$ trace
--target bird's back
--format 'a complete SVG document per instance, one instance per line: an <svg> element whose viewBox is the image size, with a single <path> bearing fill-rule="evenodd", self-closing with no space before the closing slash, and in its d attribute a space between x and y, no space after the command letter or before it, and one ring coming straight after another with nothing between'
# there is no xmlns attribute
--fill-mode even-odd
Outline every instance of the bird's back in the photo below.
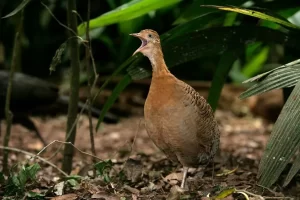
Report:
<svg viewBox="0 0 300 200"><path fill-rule="evenodd" d="M219 145L219 132L217 124L214 118L212 110L204 98L199 95L192 87L176 78L171 74L169 73L163 76L153 77L152 80L149 92L145 105L145 121L147 132L157 146L173 161L178 161L185 166L195 167L202 164L206 164L213 157L217 150Z"/></svg>

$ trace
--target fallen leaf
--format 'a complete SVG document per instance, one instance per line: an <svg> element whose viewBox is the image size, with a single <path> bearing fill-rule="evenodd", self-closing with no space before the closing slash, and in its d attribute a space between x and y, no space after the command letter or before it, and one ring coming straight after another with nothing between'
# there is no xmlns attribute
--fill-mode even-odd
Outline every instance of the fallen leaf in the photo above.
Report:
<svg viewBox="0 0 300 200"><path fill-rule="evenodd" d="M185 191L183 189L176 185L174 185L170 190L170 192L167 197L166 200L178 200L180 199L180 195Z"/></svg>
<svg viewBox="0 0 300 200"><path fill-rule="evenodd" d="M120 198L115 195L112 195L104 193L96 193L98 194L93 194L91 197L91 199L95 199L108 200L119 200Z"/></svg>
<svg viewBox="0 0 300 200"><path fill-rule="evenodd" d="M129 158L126 162L123 168L124 173L128 180L132 181L133 182L137 182L140 178L141 180L143 170L143 166L141 162L142 161L136 160Z"/></svg>
<svg viewBox="0 0 300 200"><path fill-rule="evenodd" d="M134 194L139 194L140 192L138 189L130 187L131 186L125 185L124 185L123 189L124 187L124 189L129 191L130 192Z"/></svg>
<svg viewBox="0 0 300 200"><path fill-rule="evenodd" d="M228 196L234 193L236 190L235 188L228 188L223 190L214 198L219 199L223 199Z"/></svg>
<svg viewBox="0 0 300 200"><path fill-rule="evenodd" d="M78 196L77 195L72 193L73 194L67 194L60 196L52 198L50 199L53 200L73 200L77 199Z"/></svg>
<svg viewBox="0 0 300 200"><path fill-rule="evenodd" d="M224 176L234 173L238 168L238 166L232 170L230 170L224 169L222 173L218 174L215 175L219 177L221 176Z"/></svg>
<svg viewBox="0 0 300 200"><path fill-rule="evenodd" d="M54 186L55 192L54 193L59 196L63 194L64 182L63 181L59 183Z"/></svg>
<svg viewBox="0 0 300 200"><path fill-rule="evenodd" d="M164 178L163 180L171 185L175 185L180 181L182 181L182 175L183 177L182 173L172 173L170 174L165 177Z"/></svg>

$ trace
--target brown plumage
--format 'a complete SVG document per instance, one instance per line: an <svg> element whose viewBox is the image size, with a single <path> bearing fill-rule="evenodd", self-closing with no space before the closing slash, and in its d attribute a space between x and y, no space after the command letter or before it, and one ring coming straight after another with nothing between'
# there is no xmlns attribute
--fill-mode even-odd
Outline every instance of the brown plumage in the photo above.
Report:
<svg viewBox="0 0 300 200"><path fill-rule="evenodd" d="M160 43L159 35L153 30L148 29L130 35L137 37L142 40L142 46L133 53L140 52L150 60L152 67L152 79L150 89L145 104L144 109L145 125L149 136L160 150L161 149L171 161L183 164L183 179L181 187L184 188L187 172L189 167L193 167L206 166L213 158L219 146L219 139L220 135L217 123L214 118L213 112L210 106L203 97L190 86L172 75L168 69L165 63Z"/></svg>

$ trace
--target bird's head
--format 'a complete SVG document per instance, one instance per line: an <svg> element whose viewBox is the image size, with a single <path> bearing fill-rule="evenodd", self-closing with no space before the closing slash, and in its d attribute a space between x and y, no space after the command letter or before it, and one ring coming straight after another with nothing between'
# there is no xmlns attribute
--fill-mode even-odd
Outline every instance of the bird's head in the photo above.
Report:
<svg viewBox="0 0 300 200"><path fill-rule="evenodd" d="M152 51L158 50L156 49L161 48L160 43L160 38L157 32L153 30L149 29L144 29L146 30L143 30L138 33L133 33L129 35L136 37L140 39L142 43L141 46L132 54L134 55L139 52L140 52L145 56L149 57L150 56L155 52Z"/></svg>

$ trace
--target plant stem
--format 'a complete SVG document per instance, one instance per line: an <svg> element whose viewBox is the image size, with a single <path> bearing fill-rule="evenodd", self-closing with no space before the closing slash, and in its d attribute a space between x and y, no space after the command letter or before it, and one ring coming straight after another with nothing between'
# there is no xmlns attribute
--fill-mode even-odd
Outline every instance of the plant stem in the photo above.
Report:
<svg viewBox="0 0 300 200"><path fill-rule="evenodd" d="M76 126L72 129L73 124L74 124L77 117L78 108L79 92L79 75L80 71L79 50L79 46L77 37L74 37L74 33L77 34L77 16L75 12L76 10L76 0L67 0L67 15L68 27L70 28L69 33L69 37L71 37L68 42L69 51L70 51L71 68L70 93L70 99L68 109L67 125L66 136L66 142L70 142L74 144L76 136ZM62 170L66 172L66 173L70 173L72 169L72 162L73 158L74 150L73 146L65 144L64 155L62 167ZM68 133L70 134L68 138Z"/></svg>
<svg viewBox="0 0 300 200"><path fill-rule="evenodd" d="M93 128L91 111L92 101L92 90L93 80L96 76L96 74L93 74L93 70L90 64L90 59L92 50L91 49L91 42L89 32L90 11L90 0L88 0L87 11L86 30L86 39L88 43L85 49L86 59L86 65L88 76L88 110L89 126L91 145L91 150L93 155L96 155L95 145L94 138ZM95 163L97 162L95 158L93 158L93 162Z"/></svg>
<svg viewBox="0 0 300 200"><path fill-rule="evenodd" d="M17 26L14 42L13 52L9 77L9 81L8 83L6 96L5 107L6 127L6 133L4 139L4 147L8 147L11 131L11 127L13 118L13 114L10 110L10 104L12 89L13 79L15 70L18 62L21 58L20 57L20 50L19 48L21 47L20 42L20 33L22 29L24 12L23 8L20 14L20 20L18 25ZM4 150L3 161L3 172L6 173L8 172L8 150L6 149Z"/></svg>

